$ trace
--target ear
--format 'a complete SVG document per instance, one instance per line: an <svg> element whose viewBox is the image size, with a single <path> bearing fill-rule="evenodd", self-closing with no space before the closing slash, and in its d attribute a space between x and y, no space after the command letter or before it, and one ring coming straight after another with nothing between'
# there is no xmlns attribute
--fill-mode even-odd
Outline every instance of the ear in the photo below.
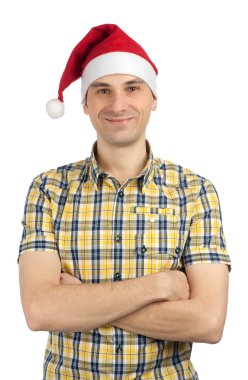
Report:
<svg viewBox="0 0 248 380"><path fill-rule="evenodd" d="M88 110L88 106L86 102L83 104L84 113L87 115L89 114Z"/></svg>
<svg viewBox="0 0 248 380"><path fill-rule="evenodd" d="M152 110L155 111L157 107L157 100L155 97L153 100Z"/></svg>

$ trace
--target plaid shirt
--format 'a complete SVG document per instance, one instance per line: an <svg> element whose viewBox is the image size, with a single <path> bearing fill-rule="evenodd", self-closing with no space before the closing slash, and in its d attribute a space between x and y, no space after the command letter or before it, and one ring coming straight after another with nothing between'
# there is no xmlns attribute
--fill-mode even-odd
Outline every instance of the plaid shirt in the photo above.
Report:
<svg viewBox="0 0 248 380"><path fill-rule="evenodd" d="M122 186L114 177L102 172L95 158L96 141L93 145L91 155L84 160L47 171L35 177L28 191L22 223L24 227L19 254L23 252L56 250L61 258L62 272L67 272L77 277L84 283L97 283L123 280L142 276L164 270L184 269L188 265L203 263L224 263L231 267L224 237L219 199L215 188L210 181L188 169L169 161L154 157L149 143L146 139L146 145L149 158L144 168L137 177L128 179ZM131 379L199 379L190 359L192 347L192 342L175 342L156 339L127 331L110 324L87 331L67 332L49 332L44 361L44 380L67 379Z"/></svg>

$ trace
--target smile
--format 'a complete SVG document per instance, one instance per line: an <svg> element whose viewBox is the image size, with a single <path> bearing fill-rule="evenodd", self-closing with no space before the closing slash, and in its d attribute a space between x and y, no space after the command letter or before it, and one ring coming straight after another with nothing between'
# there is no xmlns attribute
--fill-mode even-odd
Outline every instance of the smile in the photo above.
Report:
<svg viewBox="0 0 248 380"><path fill-rule="evenodd" d="M124 124L128 122L134 118L117 119L109 119L105 118L106 121L112 124L121 125L119 124Z"/></svg>

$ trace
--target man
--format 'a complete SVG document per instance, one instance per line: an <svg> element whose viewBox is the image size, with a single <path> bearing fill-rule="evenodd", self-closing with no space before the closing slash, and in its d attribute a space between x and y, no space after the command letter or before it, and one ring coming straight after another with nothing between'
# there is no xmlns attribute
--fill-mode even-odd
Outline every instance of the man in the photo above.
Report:
<svg viewBox="0 0 248 380"><path fill-rule="evenodd" d="M44 379L199 379L190 359L193 342L217 343L221 338L225 321L227 304L229 256L226 248L218 196L214 186L210 181L190 170L166 160L154 158L150 144L146 138L146 128L151 113L157 107L156 79L157 69L143 49L116 25L106 24L92 29L74 49L71 54L60 82L58 99L50 101L46 106L50 116L57 118L63 115L63 90L80 77L82 82L82 100L84 112L88 115L97 134L90 156L84 160L44 172L34 178L27 196L23 220L24 227L19 256L21 298L28 326L32 330L49 331L44 363Z"/></svg>

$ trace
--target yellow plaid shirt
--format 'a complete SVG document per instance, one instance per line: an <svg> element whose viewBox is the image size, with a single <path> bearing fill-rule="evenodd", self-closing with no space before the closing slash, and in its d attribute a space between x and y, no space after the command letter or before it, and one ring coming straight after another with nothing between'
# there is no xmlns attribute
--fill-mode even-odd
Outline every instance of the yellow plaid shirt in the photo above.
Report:
<svg viewBox="0 0 248 380"><path fill-rule="evenodd" d="M19 257L22 252L57 250L61 260L62 270L79 278L82 283L95 283L119 281L138 277L164 270L184 269L188 265L203 263L225 263L230 267L230 259L227 251L223 230L220 206L216 189L210 181L188 169L169 161L154 157L149 143L146 139L146 145L149 158L144 168L137 177L128 179L122 186L114 177L102 172L95 158L96 141L93 145L91 155L84 160L47 171L35 177L31 184L27 195L22 223L24 228L20 244ZM127 331L110 324L99 327L88 331L66 332L49 332L45 354L43 380L72 379L128 380L141 379L199 379L190 359L192 347L192 343L160 340Z"/></svg>

